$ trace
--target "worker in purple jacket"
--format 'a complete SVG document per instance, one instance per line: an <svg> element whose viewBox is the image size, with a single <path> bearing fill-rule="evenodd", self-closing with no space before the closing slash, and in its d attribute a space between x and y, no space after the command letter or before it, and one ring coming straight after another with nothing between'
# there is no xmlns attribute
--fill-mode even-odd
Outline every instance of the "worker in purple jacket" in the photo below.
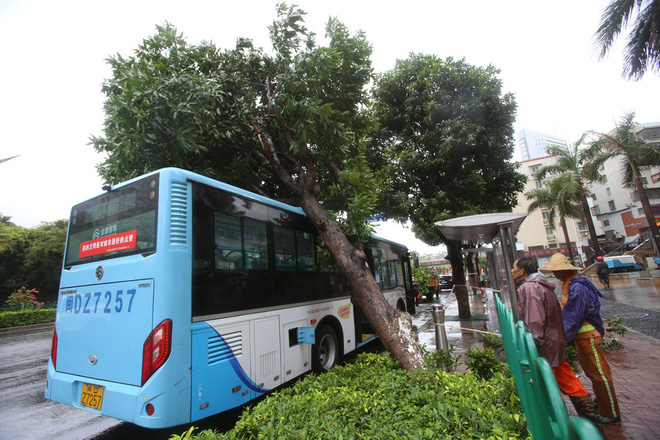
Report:
<svg viewBox="0 0 660 440"><path fill-rule="evenodd" d="M618 402L614 388L613 376L607 359L601 346L602 342L602 337L605 333L603 321L600 315L600 304L599 297L605 297L588 279L577 272L583 269L571 265L566 256L557 252L540 270L545 271L552 271L557 278L562 281L562 296L561 301L563 318L567 344L574 343L581 366L587 376L591 380L599 413L602 417L605 423L615 423L620 421L620 415Z"/></svg>

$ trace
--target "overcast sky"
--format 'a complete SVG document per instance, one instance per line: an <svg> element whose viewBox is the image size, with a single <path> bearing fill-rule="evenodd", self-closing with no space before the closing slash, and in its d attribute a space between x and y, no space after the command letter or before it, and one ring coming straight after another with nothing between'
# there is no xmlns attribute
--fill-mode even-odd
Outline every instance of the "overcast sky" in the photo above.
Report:
<svg viewBox="0 0 660 440"><path fill-rule="evenodd" d="M258 46L270 49L267 26L275 19L275 1L260 0L222 1L199 0L177 1L128 0L96 1L0 0L0 39L3 43L0 73L0 160L15 155L21 156L0 164L0 212L21 226L32 227L42 222L68 218L70 206L100 193L102 184L94 167L103 159L88 144L90 135L101 135L103 117L101 83L110 74L105 58L117 53L127 56L159 25L169 21L193 44L207 39L224 48L232 48L238 36L252 38ZM621 77L621 42L607 59L598 61L592 38L607 0L555 1L480 1L461 2L408 0L404 2L345 0L300 0L295 3L308 12L306 23L321 38L329 15L339 18L352 30L364 30L373 47L373 65L377 73L385 71L413 51L444 57L464 58L473 65L493 65L500 69L505 91L514 93L518 104L516 131L524 128L561 137L573 143L585 130L609 131L625 112L636 111L638 123L659 121L660 76L648 73L643 81L629 82ZM412 234L391 227L383 236L401 241ZM423 252L428 249L411 241L408 246Z"/></svg>

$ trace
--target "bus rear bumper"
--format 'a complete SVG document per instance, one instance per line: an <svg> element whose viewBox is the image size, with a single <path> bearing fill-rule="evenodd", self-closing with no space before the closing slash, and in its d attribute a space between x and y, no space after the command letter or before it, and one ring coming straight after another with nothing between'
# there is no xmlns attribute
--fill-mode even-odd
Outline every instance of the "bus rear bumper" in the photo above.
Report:
<svg viewBox="0 0 660 440"><path fill-rule="evenodd" d="M142 396L144 389L140 387L83 377L55 371L49 360L47 386L44 394L44 398L97 414L129 422L147 428L162 428L174 426L188 422L188 418L182 419L182 413L187 413L167 405L166 400L162 394L148 398ZM85 383L104 387L101 409L89 408L81 404L81 392ZM147 413L147 404L153 405L154 413L150 417Z"/></svg>

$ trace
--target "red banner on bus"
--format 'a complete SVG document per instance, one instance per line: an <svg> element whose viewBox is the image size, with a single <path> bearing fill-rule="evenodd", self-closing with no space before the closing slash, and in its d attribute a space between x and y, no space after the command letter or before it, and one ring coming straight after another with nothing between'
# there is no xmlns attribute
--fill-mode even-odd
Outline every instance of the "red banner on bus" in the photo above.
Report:
<svg viewBox="0 0 660 440"><path fill-rule="evenodd" d="M80 258L83 258L96 255L132 249L136 247L137 230L132 230L99 238L81 243L80 248Z"/></svg>

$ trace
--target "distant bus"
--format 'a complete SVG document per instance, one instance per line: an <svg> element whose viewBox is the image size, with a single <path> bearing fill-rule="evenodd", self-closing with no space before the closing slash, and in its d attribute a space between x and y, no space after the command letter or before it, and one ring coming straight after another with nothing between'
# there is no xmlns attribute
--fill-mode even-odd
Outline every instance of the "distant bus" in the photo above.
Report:
<svg viewBox="0 0 660 440"><path fill-rule="evenodd" d="M302 210L190 172L169 167L132 180L72 208L45 391L45 398L149 428L168 427L191 422L240 406L307 372L322 372L334 366L343 356L375 338L362 312L351 300L351 293L342 273L331 261L322 261L316 251L320 240ZM408 250L402 245L374 237L364 246L374 275L389 305L405 311L406 291L412 288Z"/></svg>

